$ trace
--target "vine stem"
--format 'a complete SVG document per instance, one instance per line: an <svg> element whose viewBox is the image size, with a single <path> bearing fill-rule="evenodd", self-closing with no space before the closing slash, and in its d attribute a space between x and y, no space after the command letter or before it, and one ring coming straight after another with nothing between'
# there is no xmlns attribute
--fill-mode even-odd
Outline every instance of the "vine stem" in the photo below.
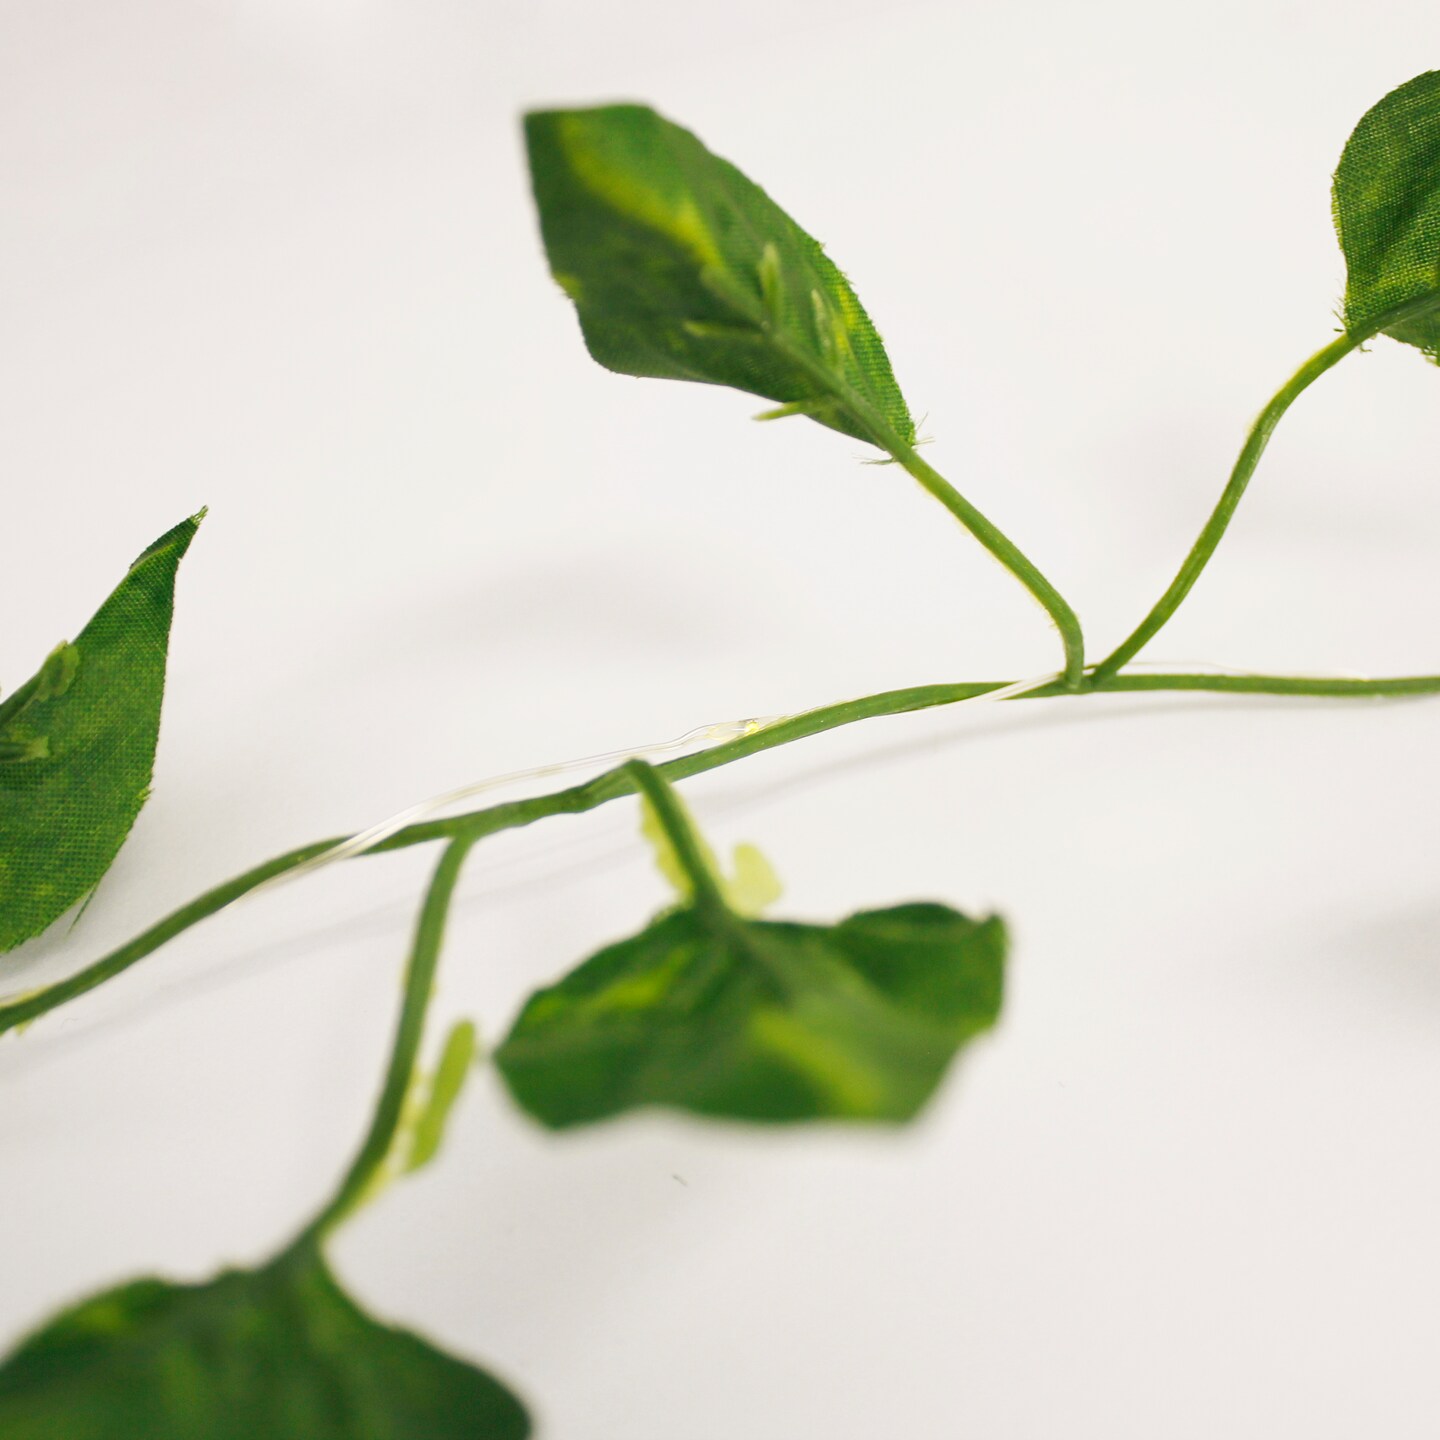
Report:
<svg viewBox="0 0 1440 1440"><path fill-rule="evenodd" d="M363 1202L380 1172L396 1138L423 1037L426 1015L433 993L449 909L464 862L475 841L466 835L450 839L434 872L420 909L404 981L403 1001L385 1077L368 1132L335 1195L297 1239L291 1249L320 1242Z"/></svg>
<svg viewBox="0 0 1440 1440"><path fill-rule="evenodd" d="M115 950L64 980L0 1006L0 1036L27 1024L117 976L187 930L276 877L285 874L343 842L343 836L291 850L209 890ZM952 704L1007 687L1008 681L922 686L890 691L816 709L763 727L752 733L655 767L668 782L679 781L756 754L858 721L902 714ZM1094 687L1101 692L1189 691L1301 697L1378 698L1440 694L1440 675L1370 679L1174 673L1112 675ZM367 855L443 840L464 840L468 846L493 833L530 824L553 815L583 813L636 790L633 777L623 765L569 789L410 826L385 840ZM1056 698L1069 693L1061 681L1014 697L1020 699Z"/></svg>
<svg viewBox="0 0 1440 1440"><path fill-rule="evenodd" d="M61 981L0 1005L0 1035L28 1024L32 1020L92 990L127 969L205 919L234 903L270 880L286 874L333 847L339 840L317 842L294 849L264 862L208 890L97 961Z"/></svg>

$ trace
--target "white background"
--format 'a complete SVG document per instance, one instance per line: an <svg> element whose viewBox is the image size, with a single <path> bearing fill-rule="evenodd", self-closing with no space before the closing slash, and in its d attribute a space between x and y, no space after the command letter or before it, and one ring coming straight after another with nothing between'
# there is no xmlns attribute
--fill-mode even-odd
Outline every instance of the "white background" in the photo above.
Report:
<svg viewBox="0 0 1440 1440"><path fill-rule="evenodd" d="M592 365L540 255L515 122L526 105L644 98L700 132L828 243L878 321L937 464L1027 549L1080 610L1097 656L1124 635L1166 583L1214 500L1250 416L1303 358L1332 337L1343 272L1330 230L1328 178L1353 122L1388 89L1440 60L1433 3L894 3L661 3L7 0L0 7L2 678L13 687L85 619L150 539L205 503L212 512L183 570L155 798L89 911L3 961L6 991L70 971L216 881L294 844L354 828L482 775L664 738L705 722L789 711L900 684L1034 675L1059 663L1044 616L903 474L858 465L862 447L800 420L754 427L748 396L613 376ZM1440 974L1438 702L1358 703L1149 696L1015 704L876 722L754 759L684 787L715 842L759 841L788 883L780 913L811 919L921 896L1008 915L1015 935L1007 1013L914 1130L757 1132L647 1117L552 1140L522 1120L483 1071L462 1101L441 1163L367 1212L338 1242L337 1264L365 1301L507 1377L555 1440L860 1440L864 1437L1427 1437L1435 1434ZM240 906L0 1050L0 1343L85 1291L144 1271L191 1277L265 1255L325 1195L362 1129L390 1031L407 932L431 852L363 860ZM1219 559L1148 658L1375 675L1440 669L1440 375L1387 341L1319 382L1284 427ZM527 990L642 922L664 896L624 805L486 842L468 867L436 1011L498 1037Z"/></svg>

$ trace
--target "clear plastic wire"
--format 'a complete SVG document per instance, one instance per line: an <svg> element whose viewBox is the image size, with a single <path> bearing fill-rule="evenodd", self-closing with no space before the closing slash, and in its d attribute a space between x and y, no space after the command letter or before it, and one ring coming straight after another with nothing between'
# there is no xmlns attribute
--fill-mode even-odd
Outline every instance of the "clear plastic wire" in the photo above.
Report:
<svg viewBox="0 0 1440 1440"><path fill-rule="evenodd" d="M659 758L698 747L704 749L750 735L791 716L766 716L699 726L672 739L643 746L611 751L492 776L412 805L353 835L250 892L251 897L280 884L291 882L332 864L363 855L407 827L439 816L454 806L514 785L586 771L598 772L631 759ZM1051 672L955 702L961 704L1014 698L1062 679L1060 672Z"/></svg>
<svg viewBox="0 0 1440 1440"><path fill-rule="evenodd" d="M616 750L488 777L404 809L342 841L291 870L255 888L253 895L312 873L331 864L363 855L409 826L438 817L452 807L513 785L587 771L596 773L628 760L658 758L697 748L704 749L746 736L793 716L767 716L698 726L670 740L638 747ZM1064 672L1049 672L974 695L949 707L1014 699L1062 680ZM1262 673L1206 662L1131 661L1127 671L1208 673L1217 675L1258 676ZM1320 675L1310 674L1290 678L1365 680L1366 676L1339 673Z"/></svg>
<svg viewBox="0 0 1440 1440"><path fill-rule="evenodd" d="M251 896L274 886L300 878L328 865L365 854L405 828L437 816L456 805L520 783L552 778L582 771L600 771L631 759L655 758L694 748L698 741L719 744L751 734L786 717L770 716L699 726L669 740L640 747L610 751L488 777L418 803L396 813L342 841L291 870L256 887Z"/></svg>

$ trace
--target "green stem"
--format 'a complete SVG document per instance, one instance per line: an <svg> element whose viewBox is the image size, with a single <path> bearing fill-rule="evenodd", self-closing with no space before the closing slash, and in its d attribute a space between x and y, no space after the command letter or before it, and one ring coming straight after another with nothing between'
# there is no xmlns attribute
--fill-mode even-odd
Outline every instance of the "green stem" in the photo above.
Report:
<svg viewBox="0 0 1440 1440"><path fill-rule="evenodd" d="M807 347L796 343L750 296L725 288L720 295L823 391L828 392L853 423L930 493L1029 591L1055 623L1064 644L1066 688L1079 691L1084 682L1084 653L1081 627L1075 612L1028 557L994 524L916 453L915 449L892 429L878 409L851 387L841 375L815 359ZM803 413L803 407L785 406L765 413L759 418L779 418L782 414Z"/></svg>
<svg viewBox="0 0 1440 1440"><path fill-rule="evenodd" d="M267 880L283 875L342 842L331 839L288 852L210 890L132 940L66 980L0 1007L0 1035L38 1018L126 970L187 929L223 909ZM673 783L777 747L856 722L952 704L1005 687L1008 681L923 686L889 691L817 709L763 727L746 736L656 766L663 779ZM499 831L522 827L554 815L584 813L637 790L624 765L569 789L405 827L367 854L462 837L469 845ZM1094 686L1100 692L1181 691L1347 698L1440 695L1440 675L1359 680L1276 676L1153 673L1112 675ZM1055 698L1068 693L1059 681L1016 698Z"/></svg>
<svg viewBox="0 0 1440 1440"><path fill-rule="evenodd" d="M296 1247L321 1241L363 1200L383 1166L397 1134L422 1041L426 1014L433 992L449 908L464 861L474 841L467 837L456 837L446 847L429 885L420 911L404 983L404 996L386 1075L368 1133L337 1192L296 1241Z"/></svg>
<svg viewBox="0 0 1440 1440"><path fill-rule="evenodd" d="M1250 429L1219 500L1172 583L1129 637L1092 670L1092 682L1104 681L1135 656L1166 623L1194 586L1226 531L1274 431L1290 406L1311 384L1359 346L1367 336L1344 334L1314 354L1270 400Z"/></svg>
<svg viewBox="0 0 1440 1440"><path fill-rule="evenodd" d="M1222 495L1175 579L1130 636L1091 671L1090 683L1103 682L1135 656L1161 629L1189 593L1222 538L1277 425L1295 399L1317 379L1338 362L1376 336L1416 318L1440 310L1440 290L1411 299L1376 317L1364 328L1349 331L1314 354L1274 396L1251 427Z"/></svg>
<svg viewBox="0 0 1440 1440"><path fill-rule="evenodd" d="M1192 691L1258 695L1346 698L1392 698L1440 694L1440 675L1365 679L1356 679L1289 676L1168 673L1144 673L1109 676L1094 687L1101 692Z"/></svg>
<svg viewBox="0 0 1440 1440"><path fill-rule="evenodd" d="M643 796L654 812L662 831L672 846L679 864L692 886L694 907L712 913L729 912L718 882L708 863L688 817L678 798L659 770L646 762L635 760L624 764L618 772Z"/></svg>
<svg viewBox="0 0 1440 1440"><path fill-rule="evenodd" d="M933 685L889 691L820 708L768 724L744 736L655 766L667 781L676 782L777 747L865 719L896 715L966 700L1003 686L1004 682L981 682L965 684ZM399 848L460 833L471 834L478 839L503 830L524 826L554 815L585 813L611 800L636 792L622 765L581 784L530 799L506 802L458 816L411 825L376 846L376 852Z"/></svg>
<svg viewBox="0 0 1440 1440"><path fill-rule="evenodd" d="M162 947L166 943L264 884L334 847L338 839L313 843L278 856L214 887L167 916L125 944L70 977L0 1006L0 1035L24 1025L72 999L89 992Z"/></svg>
<svg viewBox="0 0 1440 1440"><path fill-rule="evenodd" d="M909 446L895 441L885 446L894 459L957 519L992 556L1011 572L1047 612L1060 634L1064 648L1066 688L1079 690L1084 674L1084 649L1081 625L1072 608L1042 573L1010 539Z"/></svg>

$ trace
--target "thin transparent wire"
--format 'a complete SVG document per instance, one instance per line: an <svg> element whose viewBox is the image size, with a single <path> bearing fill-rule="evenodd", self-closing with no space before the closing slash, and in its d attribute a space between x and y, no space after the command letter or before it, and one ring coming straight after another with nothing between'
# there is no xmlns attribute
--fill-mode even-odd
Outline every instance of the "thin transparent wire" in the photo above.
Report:
<svg viewBox="0 0 1440 1440"><path fill-rule="evenodd" d="M251 896L311 874L324 867L365 854L405 828L439 816L451 807L517 784L586 771L598 772L631 759L651 759L689 750L702 740L705 748L750 735L791 716L778 715L700 725L672 739L643 746L615 750L488 777L405 808L342 841L291 870L256 887ZM1050 672L972 697L957 704L1010 699L1050 684L1063 677L1057 672Z"/></svg>
<svg viewBox="0 0 1440 1440"><path fill-rule="evenodd" d="M792 716L778 715L700 725L673 739L637 747L614 750L489 777L412 805L357 833L284 874L256 887L251 897L277 885L288 883L332 864L364 855L407 827L437 817L454 806L514 785L586 771L598 772L631 759L652 759L690 750L702 741L704 749L755 733ZM1003 701L1019 697L1063 679L1063 672L1049 672L954 702L953 706ZM1206 662L1146 661L1132 661L1126 668L1131 671L1203 673L1259 677L1262 673ZM1263 672L1269 678L1366 680L1371 677L1343 672L1276 677L1274 672Z"/></svg>
<svg viewBox="0 0 1440 1440"><path fill-rule="evenodd" d="M599 771L634 758L646 759L669 755L694 747L698 741L720 744L755 732L786 717L769 716L699 726L669 740L633 748L610 751L488 777L418 803L396 813L342 841L286 873L255 887L252 896L279 884L290 882L330 864L363 855L406 827L435 817L454 806L519 783L546 779L582 771Z"/></svg>

